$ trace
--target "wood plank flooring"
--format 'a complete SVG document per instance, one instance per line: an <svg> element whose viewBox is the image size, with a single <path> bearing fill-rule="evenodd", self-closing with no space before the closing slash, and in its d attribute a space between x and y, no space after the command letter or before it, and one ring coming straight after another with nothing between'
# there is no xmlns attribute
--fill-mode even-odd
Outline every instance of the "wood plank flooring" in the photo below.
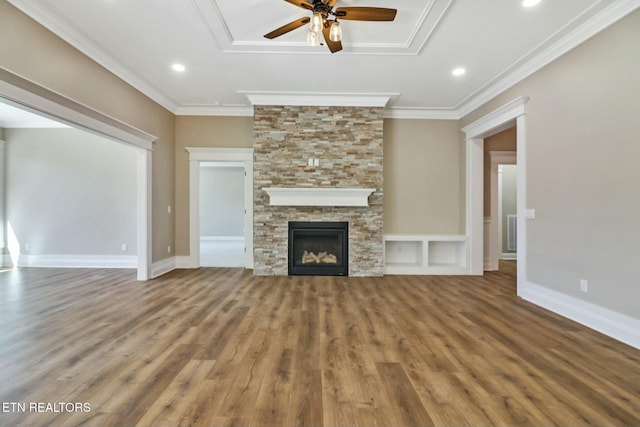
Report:
<svg viewBox="0 0 640 427"><path fill-rule="evenodd" d="M95 426L636 426L640 425L640 352L515 297L515 264L505 263L501 272L488 273L483 277L443 276L386 276L382 278L326 277L253 277L250 271L227 269L180 270L148 282L136 282L133 270L18 269L0 272L0 402L0 426L86 425Z"/></svg>

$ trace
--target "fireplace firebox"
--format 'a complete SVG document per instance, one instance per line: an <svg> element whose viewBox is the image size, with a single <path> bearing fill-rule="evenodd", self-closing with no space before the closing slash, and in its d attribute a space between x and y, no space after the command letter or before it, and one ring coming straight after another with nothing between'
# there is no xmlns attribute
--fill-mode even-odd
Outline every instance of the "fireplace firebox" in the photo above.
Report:
<svg viewBox="0 0 640 427"><path fill-rule="evenodd" d="M348 276L348 222L289 222L288 261L288 269L289 275L313 275Z"/></svg>

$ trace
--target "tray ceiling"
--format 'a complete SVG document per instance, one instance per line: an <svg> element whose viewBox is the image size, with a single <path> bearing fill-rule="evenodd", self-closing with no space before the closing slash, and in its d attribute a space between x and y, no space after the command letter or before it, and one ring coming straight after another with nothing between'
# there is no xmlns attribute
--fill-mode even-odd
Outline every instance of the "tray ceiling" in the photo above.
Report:
<svg viewBox="0 0 640 427"><path fill-rule="evenodd" d="M523 8L520 0L339 0L337 6L395 7L398 11L394 22L342 21L344 51L331 55L325 46L306 47L306 28L300 28L274 40L265 39L263 35L280 26L309 14L305 10L282 0L193 0L189 1L149 0L8 0L28 15L168 109L178 114L252 115L251 94L313 96L325 94L364 96L389 96L386 116L409 117L458 118L623 16L640 6L640 1L616 0L543 0L535 8ZM187 71L178 74L170 68L173 63L183 63ZM457 67L465 67L466 74L455 78L450 72Z"/></svg>

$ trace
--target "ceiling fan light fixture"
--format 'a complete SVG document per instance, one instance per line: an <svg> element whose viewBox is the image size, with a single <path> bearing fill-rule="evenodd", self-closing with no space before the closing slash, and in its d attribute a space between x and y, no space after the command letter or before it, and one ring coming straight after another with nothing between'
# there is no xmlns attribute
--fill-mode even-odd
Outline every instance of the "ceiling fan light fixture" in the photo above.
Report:
<svg viewBox="0 0 640 427"><path fill-rule="evenodd" d="M337 20L332 23L329 34L329 39L334 42L338 42L342 41L342 32L340 24Z"/></svg>
<svg viewBox="0 0 640 427"><path fill-rule="evenodd" d="M323 23L323 18L320 12L314 12L310 22L310 31L317 33L317 32L321 31Z"/></svg>
<svg viewBox="0 0 640 427"><path fill-rule="evenodd" d="M312 46L318 46L320 45L320 41L317 32L311 30L311 29L308 31L307 38L307 45Z"/></svg>

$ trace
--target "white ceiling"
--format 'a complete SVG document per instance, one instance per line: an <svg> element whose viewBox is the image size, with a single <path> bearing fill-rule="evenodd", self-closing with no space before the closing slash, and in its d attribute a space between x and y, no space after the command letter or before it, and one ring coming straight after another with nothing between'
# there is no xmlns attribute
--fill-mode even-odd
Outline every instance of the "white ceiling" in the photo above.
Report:
<svg viewBox="0 0 640 427"><path fill-rule="evenodd" d="M263 35L291 21L309 15L305 10L282 0L8 0L14 5L110 70L176 114L252 115L251 95L312 96L320 94L347 96L388 96L386 116L393 117L458 118L640 6L640 0L544 0L534 8L524 8L518 0L339 0L337 6L369 6L398 8L395 22L342 21L344 51L330 55L327 47L306 47L306 26L273 40L264 39ZM452 68L461 66L468 70L464 76L456 78L451 75ZM170 68L175 61L184 64L187 72L177 73Z"/></svg>

